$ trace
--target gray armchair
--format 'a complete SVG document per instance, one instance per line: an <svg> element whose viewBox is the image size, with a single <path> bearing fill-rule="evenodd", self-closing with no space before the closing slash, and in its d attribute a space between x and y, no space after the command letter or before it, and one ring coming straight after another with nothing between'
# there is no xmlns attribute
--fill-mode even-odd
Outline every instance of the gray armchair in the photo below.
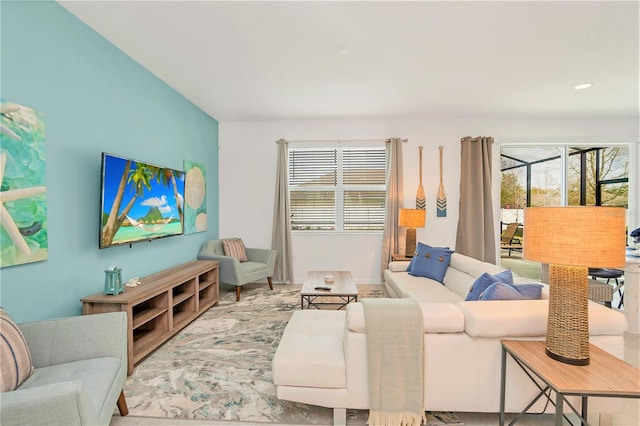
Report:
<svg viewBox="0 0 640 426"><path fill-rule="evenodd" d="M253 248L246 248L246 252L248 261L242 263L234 257L225 256L221 240L210 240L204 244L198 255L198 259L203 260L216 260L220 262L219 275L220 282L231 285L236 286L236 301L240 300L241 287L246 284L255 282L261 279L267 279L270 289L273 290L272 278L274 271L276 259L276 251L271 249Z"/></svg>
<svg viewBox="0 0 640 426"><path fill-rule="evenodd" d="M109 425L116 405L122 415L127 415L128 411L122 389L126 378L127 364L127 334L126 312L109 313L81 316L18 324L26 340L35 370L16 390L2 393L0 397L0 422L3 426L16 425L65 425Z"/></svg>

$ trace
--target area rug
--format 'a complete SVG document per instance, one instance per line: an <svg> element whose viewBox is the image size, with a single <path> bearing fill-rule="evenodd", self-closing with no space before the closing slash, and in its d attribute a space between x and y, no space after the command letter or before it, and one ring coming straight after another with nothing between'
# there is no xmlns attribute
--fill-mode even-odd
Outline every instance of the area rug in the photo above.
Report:
<svg viewBox="0 0 640 426"><path fill-rule="evenodd" d="M243 289L241 301L235 302L235 291L221 292L220 303L206 312L136 366L133 375L127 378L124 388L130 416L297 424L303 425L332 424L332 409L279 400L272 381L271 362L285 326L294 310L300 309L300 286L276 285L271 292L266 285ZM368 410L348 410L347 417L350 423L366 424ZM382 287L361 293L360 297L387 297ZM431 415L429 425L442 425L441 420Z"/></svg>

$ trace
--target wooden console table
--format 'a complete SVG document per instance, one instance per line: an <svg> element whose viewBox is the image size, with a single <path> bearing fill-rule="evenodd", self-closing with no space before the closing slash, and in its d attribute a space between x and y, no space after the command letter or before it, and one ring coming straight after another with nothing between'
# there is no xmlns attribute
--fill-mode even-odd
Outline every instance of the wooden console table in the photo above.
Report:
<svg viewBox="0 0 640 426"><path fill-rule="evenodd" d="M500 426L504 426L505 419L506 369L507 353L513 358L540 390L538 394L509 425L514 425L540 397L545 396L555 405L555 426L563 425L564 412L563 407L566 396L581 396L581 410L580 414L568 401L567 403L574 413L581 417L581 424L587 425L587 397L640 398L640 370L590 343L590 364L585 366L579 366L562 363L553 359L545 354L545 341L502 340L500 407ZM535 380L534 376L544 383L544 387ZM555 401L551 399L551 391L555 392Z"/></svg>
<svg viewBox="0 0 640 426"><path fill-rule="evenodd" d="M123 293L116 295L106 295L99 293L82 299L82 313L86 315L106 312L123 311L127 312L128 335L128 375L132 374L135 365L205 311L219 302L219 284L218 261L198 260L185 263L143 278L137 287L126 287Z"/></svg>

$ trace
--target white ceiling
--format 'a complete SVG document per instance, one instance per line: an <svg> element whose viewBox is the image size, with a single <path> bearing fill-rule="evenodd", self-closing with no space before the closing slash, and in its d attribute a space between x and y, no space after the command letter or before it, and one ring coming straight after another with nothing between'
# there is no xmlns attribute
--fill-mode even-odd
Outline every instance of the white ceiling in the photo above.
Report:
<svg viewBox="0 0 640 426"><path fill-rule="evenodd" d="M58 1L65 8L172 87L219 121L322 118L391 117L637 117L639 109L639 2L517 1L328 2L110 1L83 1ZM576 92L574 84L592 82L593 88ZM337 49L348 45L350 53L342 56Z"/></svg>

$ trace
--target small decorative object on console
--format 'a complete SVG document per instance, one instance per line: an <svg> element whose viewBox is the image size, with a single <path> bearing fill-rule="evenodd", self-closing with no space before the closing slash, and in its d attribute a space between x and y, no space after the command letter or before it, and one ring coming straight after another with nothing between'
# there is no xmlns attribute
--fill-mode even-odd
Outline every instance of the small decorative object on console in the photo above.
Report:
<svg viewBox="0 0 640 426"><path fill-rule="evenodd" d="M121 269L114 264L109 267L105 272L104 295L116 295L121 293L124 291L122 282Z"/></svg>
<svg viewBox="0 0 640 426"><path fill-rule="evenodd" d="M140 282L138 277L134 277L125 283L126 288L127 287L138 287L136 286L143 284Z"/></svg>
<svg viewBox="0 0 640 426"><path fill-rule="evenodd" d="M324 282L328 284L332 284L334 281L334 275L325 275L324 278Z"/></svg>

